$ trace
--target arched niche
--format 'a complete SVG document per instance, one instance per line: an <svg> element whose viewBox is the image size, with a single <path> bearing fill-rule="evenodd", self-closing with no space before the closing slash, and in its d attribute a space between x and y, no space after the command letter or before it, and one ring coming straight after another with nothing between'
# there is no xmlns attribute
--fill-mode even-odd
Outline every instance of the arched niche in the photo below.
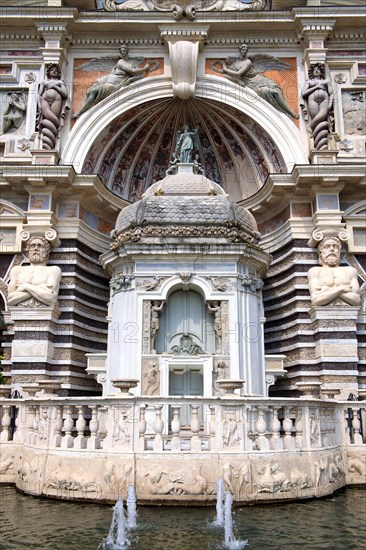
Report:
<svg viewBox="0 0 366 550"><path fill-rule="evenodd" d="M252 195L261 187L269 173L288 173L295 164L303 164L308 162L303 150L299 131L294 123L285 115L277 111L266 102L255 95L255 101L238 100L238 86L227 81L224 97L218 98L215 78L205 78L197 83L197 93L194 99L186 101L172 99L171 83L165 77L157 78L152 81L143 81L132 95L128 88L109 97L83 115L76 124L65 147L62 162L74 165L76 170L82 173L97 173L112 192L132 202L139 199L146 188L156 181L163 178L175 146L175 135L185 121L193 128L199 123L201 140L199 153L208 177L221 184L234 201L240 200ZM248 89L248 97L255 93Z"/></svg>
<svg viewBox="0 0 366 550"><path fill-rule="evenodd" d="M189 339L193 345L198 345L202 350L202 352L215 353L215 344L214 321L213 316L207 308L205 298L201 293L194 289L184 290L180 288L172 291L168 296L166 302L166 306L160 316L160 324L156 339L156 351L158 354L163 353L169 353L175 348L176 349L183 345L189 346Z"/></svg>

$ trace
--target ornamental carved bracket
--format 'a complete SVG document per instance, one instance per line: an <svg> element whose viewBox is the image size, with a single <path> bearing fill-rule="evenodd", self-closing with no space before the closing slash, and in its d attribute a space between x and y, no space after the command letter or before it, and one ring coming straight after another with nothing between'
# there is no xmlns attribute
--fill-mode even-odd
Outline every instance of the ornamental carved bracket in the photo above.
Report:
<svg viewBox="0 0 366 550"><path fill-rule="evenodd" d="M160 29L162 39L168 44L169 52L173 90L173 96L180 99L188 99L195 96L195 92L197 76L198 56L200 46L206 40L209 28L208 26L197 28L190 28L186 26L181 28L175 27L174 28L161 26Z"/></svg>

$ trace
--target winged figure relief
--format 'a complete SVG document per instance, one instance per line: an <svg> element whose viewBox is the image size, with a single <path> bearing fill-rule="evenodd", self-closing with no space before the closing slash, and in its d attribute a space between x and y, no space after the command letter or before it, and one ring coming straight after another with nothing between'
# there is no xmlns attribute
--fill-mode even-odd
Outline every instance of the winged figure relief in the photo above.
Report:
<svg viewBox="0 0 366 550"><path fill-rule="evenodd" d="M107 56L99 58L94 58L89 60L78 67L78 70L87 71L95 70L109 72L109 74L100 77L91 85L87 91L84 103L80 110L74 114L73 118L77 118L89 109L116 91L142 78L157 68L158 64L156 61L146 63L141 67L146 60L142 57L129 58L128 54L129 50L127 43L122 43L119 50L119 57Z"/></svg>
<svg viewBox="0 0 366 550"><path fill-rule="evenodd" d="M248 55L248 46L242 43L239 49L240 57L228 57L225 62L219 61L215 61L211 66L214 71L220 73L237 84L241 86L250 88L279 111L284 113L295 119L300 117L291 110L285 98L281 87L273 80L261 73L272 70L285 70L291 68L291 65L275 57L265 54Z"/></svg>

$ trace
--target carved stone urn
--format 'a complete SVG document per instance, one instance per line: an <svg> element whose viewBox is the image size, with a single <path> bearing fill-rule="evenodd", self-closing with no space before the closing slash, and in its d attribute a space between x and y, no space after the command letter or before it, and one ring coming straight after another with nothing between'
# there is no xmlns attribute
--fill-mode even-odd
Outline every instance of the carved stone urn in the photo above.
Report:
<svg viewBox="0 0 366 550"><path fill-rule="evenodd" d="M237 393L236 395L234 390L242 388L246 380L242 379L217 379L217 384L219 388L225 390L225 397L238 397Z"/></svg>
<svg viewBox="0 0 366 550"><path fill-rule="evenodd" d="M138 384L139 380L137 379L115 379L111 381L113 385L113 386L120 390L121 393L124 394L128 395L132 395L129 390L136 387Z"/></svg>
<svg viewBox="0 0 366 550"><path fill-rule="evenodd" d="M321 382L297 382L296 385L301 394L300 398L305 399L319 399L320 395L320 390Z"/></svg>
<svg viewBox="0 0 366 550"><path fill-rule="evenodd" d="M320 390L322 400L323 399L335 399L335 396L339 394L341 390L338 388L330 388L324 387L324 389L321 385Z"/></svg>

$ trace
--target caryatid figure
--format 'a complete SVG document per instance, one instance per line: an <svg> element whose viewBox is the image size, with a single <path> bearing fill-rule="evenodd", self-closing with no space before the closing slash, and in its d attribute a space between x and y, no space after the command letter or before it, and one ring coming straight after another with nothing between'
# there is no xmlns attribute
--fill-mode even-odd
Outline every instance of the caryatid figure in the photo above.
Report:
<svg viewBox="0 0 366 550"><path fill-rule="evenodd" d="M26 251L30 262L30 266L18 266L11 269L10 276L10 281L8 289L8 303L11 307L20 305L29 307L46 306L54 307L57 302L58 294L62 273L60 267L56 266L46 266L51 248L50 244L44 237L34 236L29 239L27 244Z"/></svg>
<svg viewBox="0 0 366 550"><path fill-rule="evenodd" d="M312 306L334 306L339 305L360 306L361 300L357 271L351 266L340 267L341 240L337 237L324 237L318 246L319 262L322 267L314 267L309 270L308 275L308 280L311 299Z"/></svg>

